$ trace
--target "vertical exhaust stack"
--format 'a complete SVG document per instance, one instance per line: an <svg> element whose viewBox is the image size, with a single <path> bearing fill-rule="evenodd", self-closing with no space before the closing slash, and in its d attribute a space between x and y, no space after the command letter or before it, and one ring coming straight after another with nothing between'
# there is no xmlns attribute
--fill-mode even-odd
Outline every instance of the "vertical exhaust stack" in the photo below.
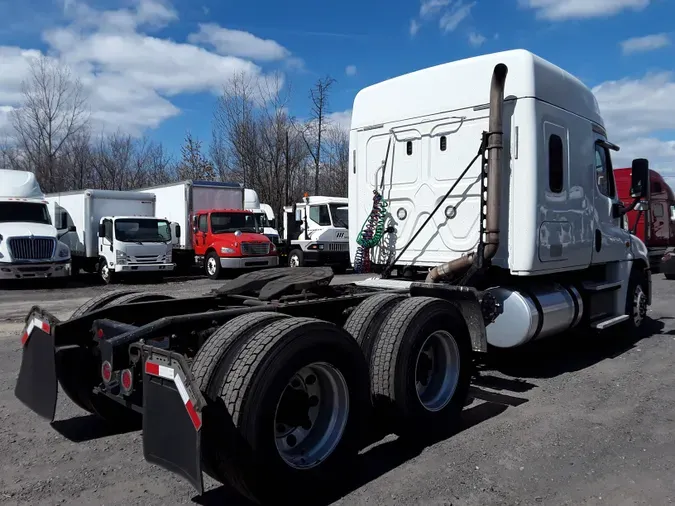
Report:
<svg viewBox="0 0 675 506"><path fill-rule="evenodd" d="M508 71L508 67L504 64L500 63L495 66L491 81L489 111L489 127L487 147L488 179L486 204L487 208L486 213L484 260L489 260L496 254L499 244L499 216L501 193L502 161L503 141L502 124L505 82ZM476 252L466 255L431 269L427 275L426 282L437 282L451 275L465 271L472 265Z"/></svg>

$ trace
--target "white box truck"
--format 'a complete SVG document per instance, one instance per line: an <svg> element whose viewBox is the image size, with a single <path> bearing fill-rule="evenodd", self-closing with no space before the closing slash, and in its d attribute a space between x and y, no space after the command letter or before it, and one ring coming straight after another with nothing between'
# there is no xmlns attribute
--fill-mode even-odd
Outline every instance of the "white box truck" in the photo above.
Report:
<svg viewBox="0 0 675 506"><path fill-rule="evenodd" d="M66 278L70 275L71 257L69 248L57 239L57 231L53 225L43 193L34 174L30 172L2 169L0 173L0 280L40 278Z"/></svg>
<svg viewBox="0 0 675 506"><path fill-rule="evenodd" d="M195 264L194 225L191 221L197 212L211 210L244 210L244 189L242 185L237 183L188 180L184 181L140 189L139 192L156 194L156 211L158 215L165 217L172 223L172 227L179 225L182 231L181 238L174 244L173 257L178 271L184 272Z"/></svg>
<svg viewBox="0 0 675 506"><path fill-rule="evenodd" d="M168 220L155 217L155 195L140 192L86 189L78 191L46 195L55 224L61 239L70 249L73 260L73 274L82 269L88 272L97 272L105 283L113 282L122 275L142 273L153 273L161 275L171 272L174 268L172 261L172 231ZM174 233L179 237L181 229L176 229Z"/></svg>

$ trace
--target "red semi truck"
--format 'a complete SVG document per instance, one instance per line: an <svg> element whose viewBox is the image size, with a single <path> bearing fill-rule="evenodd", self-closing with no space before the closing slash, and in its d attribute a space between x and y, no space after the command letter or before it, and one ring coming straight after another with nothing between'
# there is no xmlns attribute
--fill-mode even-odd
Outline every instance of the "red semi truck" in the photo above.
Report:
<svg viewBox="0 0 675 506"><path fill-rule="evenodd" d="M668 248L675 246L675 195L662 176L656 170L649 170L650 182L650 196L646 205L638 206L626 214L628 228L644 242L648 249L653 272L659 272L661 265L664 256ZM624 205L629 206L634 199L630 196L631 168L620 168L614 170L617 192Z"/></svg>

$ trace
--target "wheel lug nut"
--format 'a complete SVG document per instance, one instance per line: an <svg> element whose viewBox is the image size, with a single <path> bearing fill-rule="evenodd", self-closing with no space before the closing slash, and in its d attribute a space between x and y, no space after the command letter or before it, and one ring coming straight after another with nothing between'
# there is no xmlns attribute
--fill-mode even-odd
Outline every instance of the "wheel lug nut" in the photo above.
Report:
<svg viewBox="0 0 675 506"><path fill-rule="evenodd" d="M316 381L316 376L312 375L310 375L305 378L305 381L307 385L313 385Z"/></svg>
<svg viewBox="0 0 675 506"><path fill-rule="evenodd" d="M287 436L286 441L288 445L292 447L296 445L297 441L295 436L291 434L292 435Z"/></svg>
<svg viewBox="0 0 675 506"><path fill-rule="evenodd" d="M309 396L308 402L310 407L314 407L318 405L319 401L318 397L316 396L311 396L310 398Z"/></svg>

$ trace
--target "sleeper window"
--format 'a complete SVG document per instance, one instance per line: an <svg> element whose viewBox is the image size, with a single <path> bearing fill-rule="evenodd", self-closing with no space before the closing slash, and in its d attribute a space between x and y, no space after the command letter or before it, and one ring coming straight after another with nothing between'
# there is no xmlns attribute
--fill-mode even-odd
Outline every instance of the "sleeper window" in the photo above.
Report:
<svg viewBox="0 0 675 506"><path fill-rule="evenodd" d="M659 218L663 217L664 216L663 205L661 204L656 204L658 205L654 205L653 210L654 217Z"/></svg>
<svg viewBox="0 0 675 506"><path fill-rule="evenodd" d="M564 184L564 152L562 139L558 135L552 134L549 138L548 148L549 164L549 187L551 192L558 193L562 192Z"/></svg>

